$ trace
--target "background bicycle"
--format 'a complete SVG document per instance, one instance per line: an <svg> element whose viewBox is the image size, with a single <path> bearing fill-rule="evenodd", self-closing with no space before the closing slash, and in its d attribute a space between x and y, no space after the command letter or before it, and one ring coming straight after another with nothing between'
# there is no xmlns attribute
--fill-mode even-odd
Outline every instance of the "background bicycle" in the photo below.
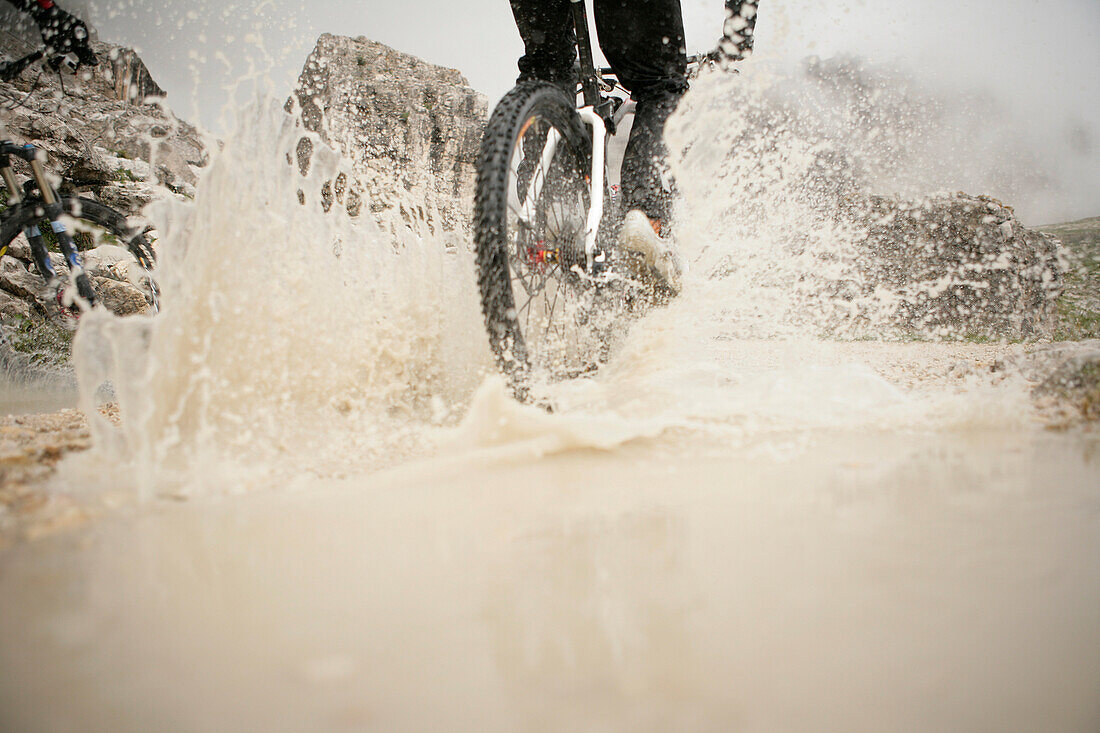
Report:
<svg viewBox="0 0 1100 733"><path fill-rule="evenodd" d="M127 169L106 162L79 127L81 116L71 113L57 115L57 131L42 129L39 107L53 103L59 108L80 104L87 96L79 92L81 83L87 85L88 73L73 77L62 59L44 59L42 51L35 51L0 67L0 81L4 81L0 130L0 170L4 183L0 196L0 282L3 293L0 309L6 335L27 352L48 352L49 360L67 358L67 332L74 331L80 310L97 303L118 315L156 312L160 300L151 272L155 260L151 237L140 220L129 218L108 203L114 199L125 205L128 197L118 194L141 188L129 167L138 168L142 161L126 161ZM45 139L50 147L76 154L64 156L62 165L49 165L42 146L9 140L17 134L26 139ZM108 187L94 185L97 177L113 179ZM11 131L3 129L5 120L13 125ZM73 96L58 96L62 88ZM86 115L97 112L90 103Z"/></svg>

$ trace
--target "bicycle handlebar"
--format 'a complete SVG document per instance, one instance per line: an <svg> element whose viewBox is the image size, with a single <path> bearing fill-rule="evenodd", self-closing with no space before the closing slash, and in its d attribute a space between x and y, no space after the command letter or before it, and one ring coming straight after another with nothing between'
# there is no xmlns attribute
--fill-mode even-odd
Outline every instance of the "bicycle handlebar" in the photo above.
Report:
<svg viewBox="0 0 1100 733"><path fill-rule="evenodd" d="M28 144L21 145L9 140L0 140L0 160L6 161L8 156L12 156L29 162L37 159L37 150L36 146Z"/></svg>
<svg viewBox="0 0 1100 733"><path fill-rule="evenodd" d="M23 57L10 62L0 64L0 81L10 82L16 78L28 67L35 62L46 57L45 49L39 49ZM47 64L55 70L59 71L63 66L74 72L78 69L82 62L74 52L67 54L58 54L47 60Z"/></svg>
<svg viewBox="0 0 1100 733"><path fill-rule="evenodd" d="M712 52L695 54L687 57L686 61L689 68L694 65L699 66L708 63L716 63L719 59L717 50ZM614 70L609 67L600 67L596 70L600 76L615 76Z"/></svg>

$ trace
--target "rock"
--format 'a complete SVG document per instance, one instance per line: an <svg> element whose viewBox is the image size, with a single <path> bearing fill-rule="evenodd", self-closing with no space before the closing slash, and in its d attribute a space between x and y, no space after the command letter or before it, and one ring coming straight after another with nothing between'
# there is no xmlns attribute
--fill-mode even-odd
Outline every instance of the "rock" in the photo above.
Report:
<svg viewBox="0 0 1100 733"><path fill-rule="evenodd" d="M146 205L161 198L193 196L198 173L208 162L204 139L196 129L175 117L162 100L163 92L133 50L94 41L93 47L101 62L95 69L60 75L31 68L10 83L0 81L0 133L6 138L38 145L46 154L46 170L63 194L75 194L94 199L128 216L138 215ZM24 237L17 237L0 264L0 307L5 335L19 348L53 363L66 363L74 320L60 313L53 288L48 288L32 263L31 251ZM113 267L100 268L91 253L85 264L105 303L117 311L138 312L148 308L143 292L115 274ZM60 254L51 251L50 258L59 274L64 278L68 271ZM22 163L16 165L17 180L30 178ZM0 38L0 45L10 56L13 49Z"/></svg>
<svg viewBox="0 0 1100 733"><path fill-rule="evenodd" d="M32 262L32 255L30 246L25 237L18 237L10 243L7 251L7 255L26 262Z"/></svg>
<svg viewBox="0 0 1100 733"><path fill-rule="evenodd" d="M154 81L146 66L133 50L116 46L106 53L106 63L99 64L96 69L95 76L112 85L115 98L135 105L142 105L151 97L164 98L165 91ZM165 130L161 137L168 135Z"/></svg>
<svg viewBox="0 0 1100 733"><path fill-rule="evenodd" d="M197 177L191 167L194 163L200 167L205 164L205 154L196 148L186 144L180 145L179 141L140 139L119 139L114 149L123 157L148 162L154 162L158 173L158 179L164 186L166 181L176 184L180 182L193 185L197 181Z"/></svg>
<svg viewBox="0 0 1100 733"><path fill-rule="evenodd" d="M330 198L357 210L362 200L382 227L391 231L408 230L419 236L441 236L449 246L468 239L480 141L487 117L487 99L471 88L459 72L434 65L362 37L355 39L323 34L305 63L293 101L300 107L304 127L338 149L351 164L356 180L336 183L329 192ZM299 167L307 174L313 145L306 139L299 149Z"/></svg>
<svg viewBox="0 0 1100 733"><path fill-rule="evenodd" d="M121 246L112 244L104 244L83 252L84 266L91 271L97 271L116 266L120 263L127 263L131 261L128 250Z"/></svg>
<svg viewBox="0 0 1100 733"><path fill-rule="evenodd" d="M139 211L151 202L157 198L156 194L148 189L150 187L139 184L120 184L100 189L97 199L102 203L121 212L128 211Z"/></svg>
<svg viewBox="0 0 1100 733"><path fill-rule="evenodd" d="M44 118L34 118L29 120L28 131L31 137L41 141L55 139L59 138L57 126Z"/></svg>
<svg viewBox="0 0 1100 733"><path fill-rule="evenodd" d="M1100 218L1091 218L1067 223L1041 227L1041 231L1055 237L1065 245L1069 261L1064 284L1064 293L1058 303L1060 320L1058 338L1065 339L1100 339Z"/></svg>
<svg viewBox="0 0 1100 733"><path fill-rule="evenodd" d="M27 71L11 83L0 83L0 121L11 138L39 145L47 154L47 171L61 181L63 192L91 193L102 200L112 199L125 215L136 214L148 202L159 197L190 194L197 179L195 169L204 167L208 160L203 139L195 128L177 119L161 101L164 93L132 49L96 42L92 45L102 62L90 71L82 69L78 76L66 75L63 88L58 74ZM100 191L135 181L147 189L140 195L99 195ZM134 181L127 174L138 160L149 167L150 174Z"/></svg>
<svg viewBox="0 0 1100 733"><path fill-rule="evenodd" d="M142 292L131 284L104 277L93 277L93 281L101 302L107 309L116 314L122 316L145 313L149 311L149 305Z"/></svg>
<svg viewBox="0 0 1100 733"><path fill-rule="evenodd" d="M0 290L0 320L7 319L14 317L25 319L29 319L32 317L31 308L25 299L12 294L4 290Z"/></svg>
<svg viewBox="0 0 1100 733"><path fill-rule="evenodd" d="M120 316L149 312L150 302L138 284L148 284L148 274L131 256L124 247L113 245L102 245L84 252L84 265L91 275L102 304L109 310Z"/></svg>
<svg viewBox="0 0 1100 733"><path fill-rule="evenodd" d="M26 300L37 299L44 287L44 282L38 274L29 272L23 262L12 257L4 256L0 261L0 288L13 295L18 296Z"/></svg>
<svg viewBox="0 0 1100 733"><path fill-rule="evenodd" d="M93 149L87 148L66 166L66 176L71 180L85 186L107 185L115 180L116 171L110 167L105 158L100 152ZM64 156L57 155L58 159L65 160Z"/></svg>
<svg viewBox="0 0 1100 733"><path fill-rule="evenodd" d="M869 225L860 264L866 293L883 287L899 298L887 322L915 335L931 337L1031 340L1051 338L1057 325L1057 299L1061 294L1065 262L1060 243L1051 236L1023 227L1015 218L1012 209L988 197L958 193L937 195L916 203L887 197L872 197L865 212Z"/></svg>

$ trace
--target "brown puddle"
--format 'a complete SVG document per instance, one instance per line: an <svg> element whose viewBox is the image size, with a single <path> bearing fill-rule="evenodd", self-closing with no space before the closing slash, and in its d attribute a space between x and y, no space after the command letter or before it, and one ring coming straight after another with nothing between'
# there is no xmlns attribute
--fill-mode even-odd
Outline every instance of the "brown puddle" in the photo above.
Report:
<svg viewBox="0 0 1100 733"><path fill-rule="evenodd" d="M543 730L1094 731L1100 717L1100 443L1081 433L954 431L813 433L785 452L767 444L670 459L642 441L611 451L584 450L503 465L430 461L352 480L304 480L299 488L181 504L156 503L106 517L80 532L10 548L0 558L0 730Z"/></svg>

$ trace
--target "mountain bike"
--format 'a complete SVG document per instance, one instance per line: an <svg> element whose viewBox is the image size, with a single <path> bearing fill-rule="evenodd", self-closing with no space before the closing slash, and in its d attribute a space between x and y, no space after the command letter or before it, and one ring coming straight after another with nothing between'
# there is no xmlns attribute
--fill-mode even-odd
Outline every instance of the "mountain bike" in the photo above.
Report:
<svg viewBox="0 0 1100 733"><path fill-rule="evenodd" d="M634 110L612 69L595 67L584 0L571 0L577 49L576 87L573 91L542 81L522 81L500 100L489 119L480 150L474 212L476 262L482 310L492 352L518 399L529 400L530 385L537 379L557 380L592 372L607 359L611 338L622 329L623 317L635 308L640 291L625 265L628 255L617 256L614 245L621 220L616 187L609 183L615 171L608 165L607 140ZM732 52L750 49L752 28L755 22L755 0L727 0L727 41L732 28L739 29L738 44L720 44L714 53L689 57L689 76L711 62L726 68ZM730 23L746 14L749 21Z"/></svg>
<svg viewBox="0 0 1100 733"><path fill-rule="evenodd" d="M101 304L118 315L155 312L159 309L159 292L152 275L155 259L150 240L141 228L128 222L127 217L109 207L84 197L60 195L48 180L44 166L45 152L33 145L0 140L0 172L7 194L6 206L0 213L0 255L19 254L31 262L48 287L52 287L59 307L63 315L78 315L80 311ZM0 67L0 78L8 82L44 54L38 51ZM12 165L13 159L25 161L32 176L21 185L17 182Z"/></svg>

